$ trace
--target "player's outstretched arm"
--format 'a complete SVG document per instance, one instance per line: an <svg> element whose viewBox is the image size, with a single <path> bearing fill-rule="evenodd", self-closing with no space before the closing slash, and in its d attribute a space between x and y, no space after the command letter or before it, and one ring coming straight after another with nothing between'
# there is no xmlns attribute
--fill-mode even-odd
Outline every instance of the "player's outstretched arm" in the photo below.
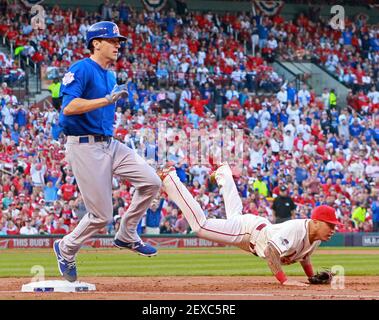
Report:
<svg viewBox="0 0 379 320"><path fill-rule="evenodd" d="M65 115L77 115L85 113L105 106L110 104L110 102L105 98L92 99L74 98L65 108L64 106L63 113Z"/></svg>
<svg viewBox="0 0 379 320"><path fill-rule="evenodd" d="M304 260L300 261L300 263L304 271L308 278L313 276L314 274L313 268L310 260L310 256L307 256Z"/></svg>
<svg viewBox="0 0 379 320"><path fill-rule="evenodd" d="M272 245L269 243L266 248L264 253L269 267L272 272L279 282L283 285L290 286L294 286L305 287L309 286L308 284L304 283L294 280L288 280L281 266L280 258L280 254L276 248Z"/></svg>

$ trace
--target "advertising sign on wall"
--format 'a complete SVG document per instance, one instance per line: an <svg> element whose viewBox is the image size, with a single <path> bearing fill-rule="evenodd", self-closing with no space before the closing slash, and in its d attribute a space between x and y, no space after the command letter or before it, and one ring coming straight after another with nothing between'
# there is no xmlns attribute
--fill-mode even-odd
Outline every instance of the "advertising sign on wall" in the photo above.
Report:
<svg viewBox="0 0 379 320"><path fill-rule="evenodd" d="M158 248L180 248L213 247L224 247L224 245L210 241L193 237L149 237L142 240ZM0 239L0 249L25 248L52 248L55 238L49 237L17 237L13 238L4 238ZM83 246L85 248L113 248L113 237L105 236L101 237L92 238L86 241Z"/></svg>

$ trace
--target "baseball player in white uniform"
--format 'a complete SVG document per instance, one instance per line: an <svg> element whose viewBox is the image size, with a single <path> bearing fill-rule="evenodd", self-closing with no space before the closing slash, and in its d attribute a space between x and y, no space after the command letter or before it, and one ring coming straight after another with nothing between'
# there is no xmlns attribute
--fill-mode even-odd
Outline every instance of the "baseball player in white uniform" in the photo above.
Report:
<svg viewBox="0 0 379 320"><path fill-rule="evenodd" d="M163 181L164 189L170 199L174 201L183 213L193 231L201 238L238 247L266 260L270 269L281 284L291 286L308 286L308 284L293 280L287 278L281 266L298 262L302 265L306 275L311 278L314 274L310 258L314 250L320 245L321 241L328 241L334 233L335 226L339 224L333 208L328 206L318 206L312 213L312 219L297 219L278 224L272 224L265 218L249 214L242 214L243 206L233 179L232 172L228 164L224 162L213 174L224 200L227 219L207 219L199 204L181 182L173 167L163 169L157 173Z"/></svg>

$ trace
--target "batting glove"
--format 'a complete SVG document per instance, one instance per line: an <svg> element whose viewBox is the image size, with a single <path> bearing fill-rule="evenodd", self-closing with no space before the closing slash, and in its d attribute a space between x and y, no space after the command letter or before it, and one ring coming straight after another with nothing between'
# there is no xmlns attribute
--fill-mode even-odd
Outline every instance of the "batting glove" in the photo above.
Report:
<svg viewBox="0 0 379 320"><path fill-rule="evenodd" d="M115 85L115 86L110 94L106 95L105 97L108 101L110 104L114 103L118 100L123 97L125 97L129 94L128 93L126 85Z"/></svg>

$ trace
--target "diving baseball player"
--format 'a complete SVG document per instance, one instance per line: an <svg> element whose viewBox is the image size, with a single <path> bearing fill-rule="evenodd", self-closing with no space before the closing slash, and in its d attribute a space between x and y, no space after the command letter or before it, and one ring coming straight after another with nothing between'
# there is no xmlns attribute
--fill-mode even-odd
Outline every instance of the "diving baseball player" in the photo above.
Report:
<svg viewBox="0 0 379 320"><path fill-rule="evenodd" d="M289 286L308 286L308 284L293 280L287 278L281 266L297 262L301 264L308 279L314 276L310 256L320 243L329 239L334 233L335 226L339 223L335 215L335 210L328 206L318 206L312 213L312 219L297 219L278 224L272 224L265 218L249 214L242 214L242 203L233 179L231 170L228 164L224 163L215 171L214 175L224 200L227 219L207 219L199 204L181 182L176 174L175 168L166 168L157 173L163 181L164 190L167 194L180 208L192 229L201 238L238 247L266 260L270 269L280 283Z"/></svg>
<svg viewBox="0 0 379 320"><path fill-rule="evenodd" d="M160 189L161 182L155 171L143 159L127 146L112 138L115 115L115 102L127 92L123 86L117 86L115 77L108 69L110 65L116 61L121 42L127 39L120 34L117 25L107 20L93 24L87 31L87 46L91 51L90 57L74 63L63 77L61 91L63 98L60 123L67 138L66 149L66 158L71 166L88 212L73 231L62 239L54 242L54 249L58 262L59 271L64 278L72 282L77 279L75 256L83 243L111 221L113 213L112 200L112 176L117 175L129 181L136 188L128 211L122 218L120 228L114 239L114 245L119 248L123 248L131 250L145 256L154 256L158 251L149 245L142 242L136 231L138 223L148 207Z"/></svg>

